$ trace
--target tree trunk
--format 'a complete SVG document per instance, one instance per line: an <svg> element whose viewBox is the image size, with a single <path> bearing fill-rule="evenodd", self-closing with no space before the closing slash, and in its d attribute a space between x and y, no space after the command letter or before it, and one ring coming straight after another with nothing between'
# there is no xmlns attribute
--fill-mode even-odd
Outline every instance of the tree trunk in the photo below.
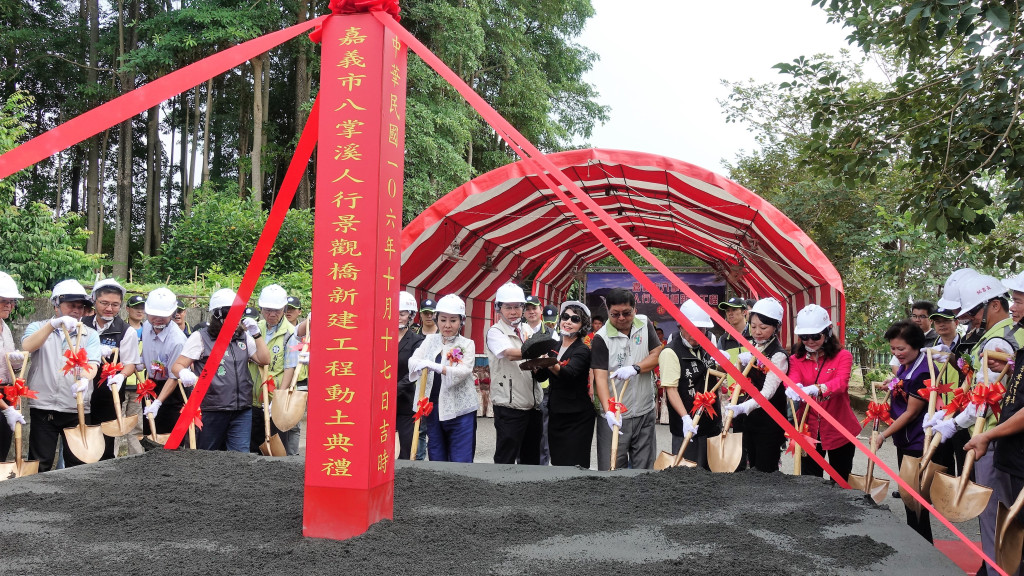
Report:
<svg viewBox="0 0 1024 576"><path fill-rule="evenodd" d="M159 200L161 193L159 165L158 155L160 151L159 144L159 106L154 106L148 110L147 133L147 150L146 207L145 226L143 246L143 254L150 256L154 254L154 240L159 243L157 230L159 226Z"/></svg>
<svg viewBox="0 0 1024 576"><path fill-rule="evenodd" d="M201 184L210 180L210 133L211 117L213 109L213 79L207 81L207 94L204 119L203 136L203 151L202 164L203 166Z"/></svg>
<svg viewBox="0 0 1024 576"><path fill-rule="evenodd" d="M248 128L249 115L247 109L247 103L244 99L249 95L245 85L240 88L239 117L238 155L239 159L244 159L250 153L249 146L249 138L251 133ZM244 198L248 196L246 189L246 173L240 163L238 173L238 183L239 197ZM244 74L243 76L243 85L244 83Z"/></svg>
<svg viewBox="0 0 1024 576"><path fill-rule="evenodd" d="M168 170L166 185L167 202L170 203L173 197L173 174L175 146L176 129L175 120L175 112L173 103L170 108L170 117L169 124L171 128L171 137L168 151L169 155ZM155 213L155 216L158 220L160 217L158 208Z"/></svg>
<svg viewBox="0 0 1024 576"><path fill-rule="evenodd" d="M261 162L263 133L263 125L262 121L263 115L263 58L258 56L250 61L253 68L253 107L252 111L253 127L252 152L250 156L251 162L251 182L252 196L258 204L262 205L263 198L262 193L262 169Z"/></svg>
<svg viewBox="0 0 1024 576"><path fill-rule="evenodd" d="M188 216L191 210L191 175L188 169L188 142L190 119L190 115L188 101L188 91L180 93L180 107L179 122L181 123L180 138L180 157L179 162L180 166L181 188L181 200L184 218Z"/></svg>
<svg viewBox="0 0 1024 576"><path fill-rule="evenodd" d="M83 158L82 145L76 145L73 150L71 173L71 183L70 188L71 194L70 201L69 212L76 213L80 211L80 197L79 195L81 186L82 166Z"/></svg>
<svg viewBox="0 0 1024 576"><path fill-rule="evenodd" d="M123 278L127 277L129 261L131 232L133 167L132 144L132 119L120 123L118 144L117 165L117 209L115 213L115 236L113 252L113 276ZM125 85L124 90L130 90L130 85Z"/></svg>
<svg viewBox="0 0 1024 576"><path fill-rule="evenodd" d="M295 117L295 132L297 141L305 125L307 115L303 108L309 100L311 88L308 67L308 48L303 38L297 43L296 76L296 87L295 98L296 102ZM305 171L298 187L296 197L296 207L300 209L308 209L310 205L310 197L311 193L308 175ZM297 23L307 22L309 0L299 0L298 5Z"/></svg>
<svg viewBox="0 0 1024 576"><path fill-rule="evenodd" d="M190 176L188 205L191 207L193 198L192 199L193 182L196 170L196 157L198 145L198 135L200 116L200 85L195 86L194 107L195 112L191 138L191 147L189 172Z"/></svg>
<svg viewBox="0 0 1024 576"><path fill-rule="evenodd" d="M92 232L87 241L86 251L90 253L100 253L102 245L102 233L100 229L100 221L102 217L99 188L100 172L99 162L100 150L100 140L99 136L93 136L89 141L89 147L87 165L87 227ZM87 85L94 85L98 83L99 8L97 0L87 0L86 9L88 13L89 45L88 54L89 68L87 68Z"/></svg>

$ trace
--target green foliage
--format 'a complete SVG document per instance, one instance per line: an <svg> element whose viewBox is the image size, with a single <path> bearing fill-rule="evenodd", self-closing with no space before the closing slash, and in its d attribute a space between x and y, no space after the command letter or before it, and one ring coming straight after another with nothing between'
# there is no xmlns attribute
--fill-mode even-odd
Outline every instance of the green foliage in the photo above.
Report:
<svg viewBox="0 0 1024 576"><path fill-rule="evenodd" d="M18 146L30 127L25 118L33 102L32 97L25 92L20 91L14 93L0 104L0 155ZM15 198L15 184L24 172L0 179L0 205L13 205Z"/></svg>
<svg viewBox="0 0 1024 576"><path fill-rule="evenodd" d="M910 212L912 224L922 224L929 234L962 240L991 233L996 226L988 205L1005 205L1011 213L1024 209L1024 155L1019 152L1024 131L1020 130L1022 94L1020 61L1024 55L1024 22L1018 2L920 0L912 3L889 0L813 0L827 11L831 20L852 29L848 39L887 64L887 82L868 83L833 66L824 57L801 58L775 66L792 79L782 85L800 96L800 104L808 110L812 125L799 150L815 173L850 188L874 183L889 169L906 172L905 186L899 191L899 210ZM990 180L997 176L1002 180L1001 190L993 190ZM998 253L997 260L1009 259L1017 250Z"/></svg>
<svg viewBox="0 0 1024 576"><path fill-rule="evenodd" d="M172 282L184 283L194 280L197 274L213 274L242 275L248 265L269 213L251 199L240 199L234 194L208 184L196 191L196 200L192 214L177 224L161 255L146 261L142 277L151 283L168 279ZM308 273L311 269L313 233L313 216L310 210L289 210L264 270L264 275L273 276L294 273Z"/></svg>
<svg viewBox="0 0 1024 576"><path fill-rule="evenodd" d="M41 203L31 203L22 208L10 205L0 207L0 263L0 268L14 277L23 294L27 296L48 295L56 282L66 278L91 279L93 270L99 266L99 256L86 254L80 249L89 233L75 225L76 219L67 217L55 219L51 210ZM32 312L25 305L17 309L19 315Z"/></svg>

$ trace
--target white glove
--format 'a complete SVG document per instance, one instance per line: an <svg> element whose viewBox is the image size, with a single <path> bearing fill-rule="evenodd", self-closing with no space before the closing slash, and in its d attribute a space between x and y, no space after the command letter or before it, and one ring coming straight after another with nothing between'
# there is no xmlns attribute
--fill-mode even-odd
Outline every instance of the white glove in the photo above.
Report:
<svg viewBox="0 0 1024 576"><path fill-rule="evenodd" d="M951 351L949 347L943 344L939 344L930 348L932 355L932 357L935 362L944 363L948 361Z"/></svg>
<svg viewBox="0 0 1024 576"><path fill-rule="evenodd" d="M736 405L727 404L723 410L732 411L735 416L742 415L750 413L752 410L758 407L756 400L751 399Z"/></svg>
<svg viewBox="0 0 1024 576"><path fill-rule="evenodd" d="M162 404L161 400L154 400L150 405L144 409L143 414L145 417L149 417L151 414L154 418L156 416Z"/></svg>
<svg viewBox="0 0 1024 576"><path fill-rule="evenodd" d="M808 395L812 397L817 398L820 392L819 386L813 385L808 385L804 386L800 385L801 389ZM795 389L787 387L785 393L788 398L794 401L802 401L802 399L796 391Z"/></svg>
<svg viewBox="0 0 1024 576"><path fill-rule="evenodd" d="M926 413L923 419L922 424L922 429L926 429L931 428L938 422L943 420L945 416L945 412L942 410L938 410L930 416Z"/></svg>
<svg viewBox="0 0 1024 576"><path fill-rule="evenodd" d="M611 376L611 378L616 380L625 381L630 379L639 373L631 366L622 366L614 372Z"/></svg>
<svg viewBox="0 0 1024 576"><path fill-rule="evenodd" d="M10 406L3 410L3 414L12 431L14 430L17 423L25 424L26 422L24 418L13 406Z"/></svg>
<svg viewBox="0 0 1024 576"><path fill-rule="evenodd" d="M947 441L951 437L952 437L958 428L953 419L947 420L943 419L932 424L932 428L933 434L939 434L941 437L940 443Z"/></svg>
<svg viewBox="0 0 1024 576"><path fill-rule="evenodd" d="M8 353L8 357L12 363L17 363L24 360L24 354L19 351L13 351Z"/></svg>
<svg viewBox="0 0 1024 576"><path fill-rule="evenodd" d="M119 373L109 377L107 381L107 386L112 389L116 386L120 386L124 383L125 375Z"/></svg>
<svg viewBox="0 0 1024 576"><path fill-rule="evenodd" d="M411 358L409 361L409 368L410 372L418 372L422 370L425 366L426 361L423 359Z"/></svg>
<svg viewBox="0 0 1024 576"><path fill-rule="evenodd" d="M443 368L441 364L433 362L424 362L423 368L428 369L434 373L441 374Z"/></svg>
<svg viewBox="0 0 1024 576"><path fill-rule="evenodd" d="M198 376L188 368L184 368L179 372L178 379L184 387L189 387L194 386L198 381Z"/></svg>
<svg viewBox="0 0 1024 576"><path fill-rule="evenodd" d="M683 433L684 437L689 434L697 435L698 430L699 426L693 424L692 418L688 415L684 414L682 417L683 429Z"/></svg>
<svg viewBox="0 0 1024 576"><path fill-rule="evenodd" d="M61 330L62 327L66 329L69 333L74 331L76 329L78 322L75 318L68 316L61 316L50 320L50 323L54 330Z"/></svg>
<svg viewBox="0 0 1024 576"><path fill-rule="evenodd" d="M978 406L972 403L968 403L962 412L954 418L956 425L961 428L969 428L974 424L978 415Z"/></svg>
<svg viewBox="0 0 1024 576"><path fill-rule="evenodd" d="M254 337L259 334L260 334L260 330L258 324L255 319L249 318L243 318L242 323L243 328L247 331L249 335Z"/></svg>
<svg viewBox="0 0 1024 576"><path fill-rule="evenodd" d="M110 346L105 345L101 345L101 357L105 358L111 356L113 352L114 348Z"/></svg>
<svg viewBox="0 0 1024 576"><path fill-rule="evenodd" d="M738 359L741 366L745 366L750 363L752 359L752 355L748 350L739 354Z"/></svg>
<svg viewBox="0 0 1024 576"><path fill-rule="evenodd" d="M297 357L297 361L299 364L308 365L309 363L309 352L307 351L304 352L300 351Z"/></svg>
<svg viewBox="0 0 1024 576"><path fill-rule="evenodd" d="M73 396L76 396L77 394L86 392L88 390L89 382L88 378L82 378L71 384L71 391Z"/></svg>
<svg viewBox="0 0 1024 576"><path fill-rule="evenodd" d="M621 428L621 415L617 415L612 411L606 411L604 415L606 421L610 429L615 430L615 426ZM619 434L621 435L623 431L619 430Z"/></svg>

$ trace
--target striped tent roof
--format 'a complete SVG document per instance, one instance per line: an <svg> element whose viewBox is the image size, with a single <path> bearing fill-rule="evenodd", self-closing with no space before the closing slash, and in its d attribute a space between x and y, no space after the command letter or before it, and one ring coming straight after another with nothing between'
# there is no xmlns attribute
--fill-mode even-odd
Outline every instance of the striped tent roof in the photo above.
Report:
<svg viewBox="0 0 1024 576"><path fill-rule="evenodd" d="M787 319L784 335L799 309L812 302L828 308L843 335L846 308L841 277L823 253L791 220L759 196L726 178L693 165L661 156L629 151L586 149L548 155L551 161L646 247L683 251L705 261L741 295L754 298L775 296L785 304ZM537 270L532 290L545 303L561 302L573 280L591 263L608 256L607 250L572 216L536 174L520 161L486 173L447 194L412 221L402 232L402 285L420 299L453 293L467 300L467 333L482 351L484 330L494 322L493 297L498 287L508 281L520 282ZM626 248L624 240L613 238L620 247Z"/></svg>

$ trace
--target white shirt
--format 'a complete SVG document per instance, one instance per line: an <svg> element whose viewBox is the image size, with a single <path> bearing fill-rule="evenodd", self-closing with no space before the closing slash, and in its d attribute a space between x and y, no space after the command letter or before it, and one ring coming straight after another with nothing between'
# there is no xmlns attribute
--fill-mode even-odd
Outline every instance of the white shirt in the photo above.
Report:
<svg viewBox="0 0 1024 576"><path fill-rule="evenodd" d="M488 331L486 335L486 344L489 350L498 358L504 358L505 351L513 347L508 337L493 325ZM519 323L517 331L520 333L521 339L524 343L533 333L526 323ZM509 324L502 319L498 321Z"/></svg>

